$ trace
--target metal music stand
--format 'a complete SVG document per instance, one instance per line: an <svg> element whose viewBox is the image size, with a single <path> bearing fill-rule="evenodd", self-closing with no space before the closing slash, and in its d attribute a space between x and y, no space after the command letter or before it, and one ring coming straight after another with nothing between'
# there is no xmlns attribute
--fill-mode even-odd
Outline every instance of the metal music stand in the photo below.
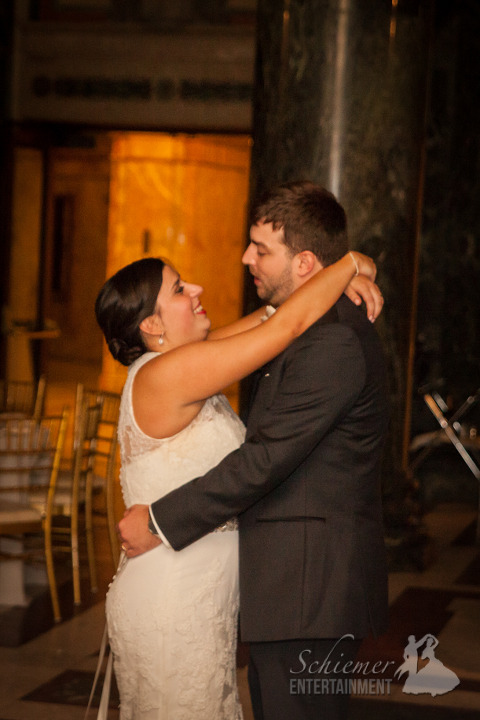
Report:
<svg viewBox="0 0 480 720"><path fill-rule="evenodd" d="M466 431L460 421L473 406L480 401L480 388L466 399L460 407L447 419L445 413L449 412L449 407L439 393L428 386L419 391L428 407L440 425L440 429L436 431L418 435L413 438L410 447L410 452L421 450L410 465L410 471L415 470L435 448L450 442L458 452L480 485L480 466L472 454L480 453L480 438L475 430ZM480 500L476 536L476 543L480 545Z"/></svg>

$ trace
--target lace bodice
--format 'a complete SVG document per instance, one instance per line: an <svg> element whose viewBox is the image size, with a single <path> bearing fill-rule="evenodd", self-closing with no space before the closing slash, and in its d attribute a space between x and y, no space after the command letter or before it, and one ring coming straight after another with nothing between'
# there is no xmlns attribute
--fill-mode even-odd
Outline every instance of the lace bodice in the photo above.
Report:
<svg viewBox="0 0 480 720"><path fill-rule="evenodd" d="M150 352L143 355L130 366L121 401L118 433L121 451L121 464L120 479L126 508L135 503L149 504L191 479L204 474L243 441L245 432L243 424L235 414L225 397L219 394L207 399L199 413L189 425L178 433L168 438L156 439L148 436L137 426L132 407L132 388L135 375L144 364L159 354Z"/></svg>

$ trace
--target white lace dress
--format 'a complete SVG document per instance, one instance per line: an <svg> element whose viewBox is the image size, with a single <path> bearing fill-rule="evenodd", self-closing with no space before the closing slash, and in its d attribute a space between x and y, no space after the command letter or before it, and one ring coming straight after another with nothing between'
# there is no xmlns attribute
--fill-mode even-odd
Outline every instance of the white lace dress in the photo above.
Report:
<svg viewBox="0 0 480 720"><path fill-rule="evenodd" d="M120 693L120 720L241 720L242 714L236 687L236 645L238 602L238 532L232 520L227 530L213 532L178 552L163 545L121 564L107 594L106 608L109 636L114 656L114 669ZM136 503L148 504L191 479L204 474L244 440L244 427L222 394L210 398L190 425L170 438L158 440L145 435L137 426L132 411L132 383L138 369L157 354L148 352L131 365L122 396L119 425L122 467L120 479L126 507Z"/></svg>

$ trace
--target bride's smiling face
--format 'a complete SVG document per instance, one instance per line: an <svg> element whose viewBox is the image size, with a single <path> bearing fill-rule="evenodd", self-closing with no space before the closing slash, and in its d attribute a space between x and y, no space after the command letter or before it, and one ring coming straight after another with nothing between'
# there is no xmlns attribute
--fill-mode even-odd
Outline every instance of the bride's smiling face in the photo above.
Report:
<svg viewBox="0 0 480 720"><path fill-rule="evenodd" d="M191 342L203 340L207 337L211 322L201 304L200 299L203 289L200 285L184 282L172 267L165 264L162 275L162 285L157 298L155 314L161 321L165 350Z"/></svg>

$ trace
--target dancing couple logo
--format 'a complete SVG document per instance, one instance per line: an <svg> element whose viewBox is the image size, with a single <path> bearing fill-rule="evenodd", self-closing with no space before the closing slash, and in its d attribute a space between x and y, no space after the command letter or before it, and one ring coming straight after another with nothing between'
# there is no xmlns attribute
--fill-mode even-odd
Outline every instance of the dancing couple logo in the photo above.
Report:
<svg viewBox="0 0 480 720"><path fill-rule="evenodd" d="M414 694L429 694L433 697L450 692L458 685L460 681L456 674L445 666L435 655L435 649L440 643L433 634L427 634L417 641L415 635L410 635L403 655L404 662L395 670L395 677L400 679L403 675L407 674L403 689L403 693ZM419 653L421 649L420 659L428 662L419 668Z"/></svg>
<svg viewBox="0 0 480 720"><path fill-rule="evenodd" d="M353 639L353 635L345 635L337 641L323 661L316 660L312 655L312 651L307 648L299 653L297 666L290 669L290 693L299 695L338 694L377 695L390 694L392 681L396 678L398 681L406 675L402 691L408 694L429 694L433 697L447 693L454 689L460 681L456 674L445 666L434 654L439 642L433 634L427 634L417 641L415 635L410 635L403 654L403 662L395 671L392 678L387 676L387 671L392 669L392 665L396 665L395 661L387 660L372 662L332 660L332 656L338 644L347 639Z"/></svg>

